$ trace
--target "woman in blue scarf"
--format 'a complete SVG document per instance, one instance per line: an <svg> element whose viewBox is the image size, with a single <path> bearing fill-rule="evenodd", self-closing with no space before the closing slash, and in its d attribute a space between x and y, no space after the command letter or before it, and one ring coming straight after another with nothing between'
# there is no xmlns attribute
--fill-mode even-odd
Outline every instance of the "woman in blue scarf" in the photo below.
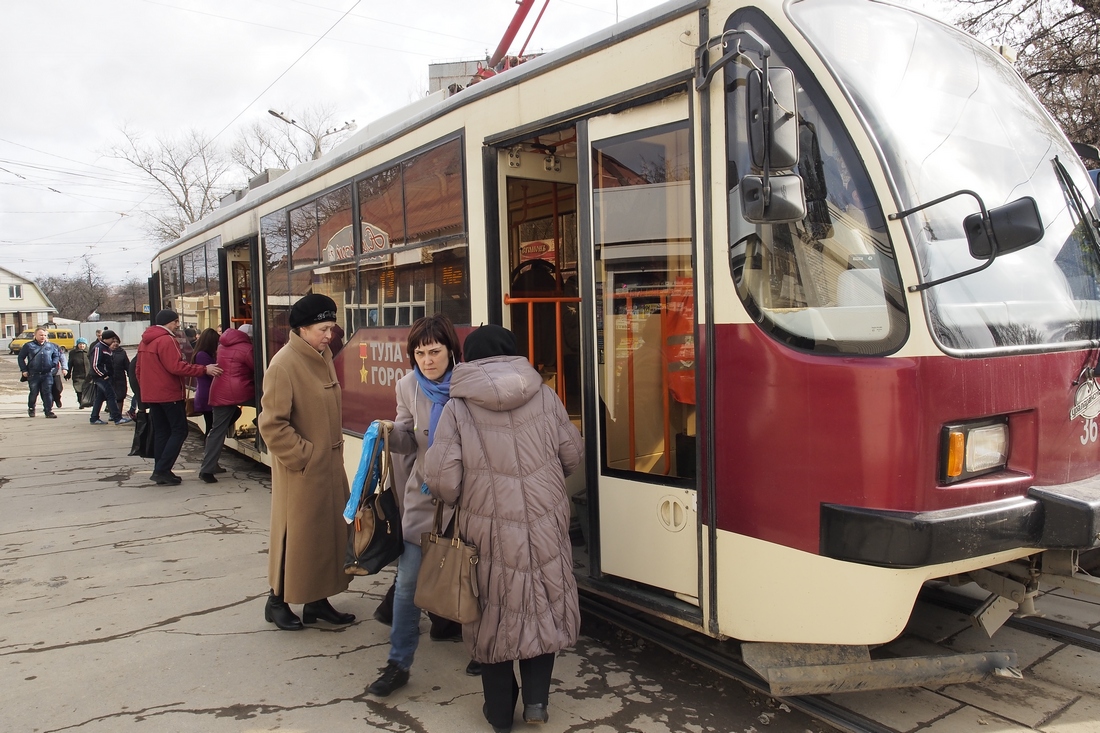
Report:
<svg viewBox="0 0 1100 733"><path fill-rule="evenodd" d="M397 414L391 431L390 444L392 454L416 454L403 490L397 493L402 505L402 531L405 542L404 551L399 560L394 595L388 662L381 675L367 690L372 694L385 697L406 684L418 643L421 611L413 603L421 557L420 536L431 530L435 513L434 501L423 485L423 458L434 437L434 430L449 396L451 374L461 349L453 324L445 315L437 314L419 319L413 324L407 339L407 352L412 368L396 384ZM449 522L453 510L447 509L444 516L444 527Z"/></svg>

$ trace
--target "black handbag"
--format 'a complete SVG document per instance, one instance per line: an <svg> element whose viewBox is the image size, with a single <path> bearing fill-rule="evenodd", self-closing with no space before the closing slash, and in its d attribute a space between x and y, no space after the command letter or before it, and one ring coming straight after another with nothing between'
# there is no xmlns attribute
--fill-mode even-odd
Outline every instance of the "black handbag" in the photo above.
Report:
<svg viewBox="0 0 1100 733"><path fill-rule="evenodd" d="M371 477L377 475L378 479L373 491L363 493L348 538L344 569L345 574L357 576L368 575L376 573L401 555L404 548L400 513L393 488L387 486L391 479L391 464L388 430L382 429L380 437L376 441L366 473L366 480L369 487Z"/></svg>
<svg viewBox="0 0 1100 733"><path fill-rule="evenodd" d="M130 456L139 456L145 458L155 458L153 426L148 414L144 409L135 413L134 421L134 435L131 449L129 453Z"/></svg>

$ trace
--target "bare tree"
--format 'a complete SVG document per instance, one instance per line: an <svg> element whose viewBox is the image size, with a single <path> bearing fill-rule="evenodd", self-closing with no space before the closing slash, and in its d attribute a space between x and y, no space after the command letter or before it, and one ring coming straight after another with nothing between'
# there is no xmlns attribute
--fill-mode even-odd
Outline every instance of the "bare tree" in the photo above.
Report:
<svg viewBox="0 0 1100 733"><path fill-rule="evenodd" d="M184 133L178 138L158 138L152 143L146 142L140 134L127 129L122 129L125 142L110 148L108 155L127 162L147 175L155 186L163 205L149 212L150 221L147 232L161 242L169 242L178 238L187 226L215 210L218 199L233 187L226 184L232 170L232 161L210 140L201 132L194 130Z"/></svg>
<svg viewBox="0 0 1100 733"><path fill-rule="evenodd" d="M241 132L231 150L232 160L252 177L270 168L289 169L315 158L316 154L326 152L347 138L355 128L354 120L340 123L331 106L318 105L294 114L278 112L292 123L271 115L260 121L256 121Z"/></svg>
<svg viewBox="0 0 1100 733"><path fill-rule="evenodd" d="M1073 142L1100 144L1100 0L958 0L946 9L953 13L959 27L990 43L1010 45L1019 52L1016 68Z"/></svg>
<svg viewBox="0 0 1100 733"><path fill-rule="evenodd" d="M39 276L34 280L58 310L61 317L79 320L86 320L92 312L98 311L107 299L110 291L98 269L90 258L84 258L81 273L74 276Z"/></svg>

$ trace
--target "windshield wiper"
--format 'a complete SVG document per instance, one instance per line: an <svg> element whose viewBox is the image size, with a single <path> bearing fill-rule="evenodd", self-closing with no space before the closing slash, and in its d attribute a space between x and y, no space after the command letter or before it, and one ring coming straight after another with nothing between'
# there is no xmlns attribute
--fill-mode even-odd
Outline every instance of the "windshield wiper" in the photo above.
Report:
<svg viewBox="0 0 1100 733"><path fill-rule="evenodd" d="M1072 179L1057 155L1052 160L1055 172L1061 186L1068 197L1073 208L1081 221L1086 223L1087 236L1096 254L1100 256L1100 223L1087 206L1084 195Z"/></svg>

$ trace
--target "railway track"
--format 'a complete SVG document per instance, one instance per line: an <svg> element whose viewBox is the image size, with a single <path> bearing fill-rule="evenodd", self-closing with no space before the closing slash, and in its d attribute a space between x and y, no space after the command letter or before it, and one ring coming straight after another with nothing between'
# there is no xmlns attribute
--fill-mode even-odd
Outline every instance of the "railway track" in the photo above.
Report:
<svg viewBox="0 0 1100 733"><path fill-rule="evenodd" d="M1100 652L1100 632L1090 629L1039 616L1019 617L1015 616L1006 621L1005 626L1093 651ZM980 601L942 587L926 586L919 595L919 600L935 606L967 615L972 614L980 605Z"/></svg>
<svg viewBox="0 0 1100 733"><path fill-rule="evenodd" d="M691 630L633 610L582 590L580 597L580 606L583 613L602 619L717 673L735 680L757 692L770 697L768 685L740 659L739 646L736 642L723 642ZM781 698L786 705L845 733L897 733L894 729L857 714L821 696L798 696Z"/></svg>

